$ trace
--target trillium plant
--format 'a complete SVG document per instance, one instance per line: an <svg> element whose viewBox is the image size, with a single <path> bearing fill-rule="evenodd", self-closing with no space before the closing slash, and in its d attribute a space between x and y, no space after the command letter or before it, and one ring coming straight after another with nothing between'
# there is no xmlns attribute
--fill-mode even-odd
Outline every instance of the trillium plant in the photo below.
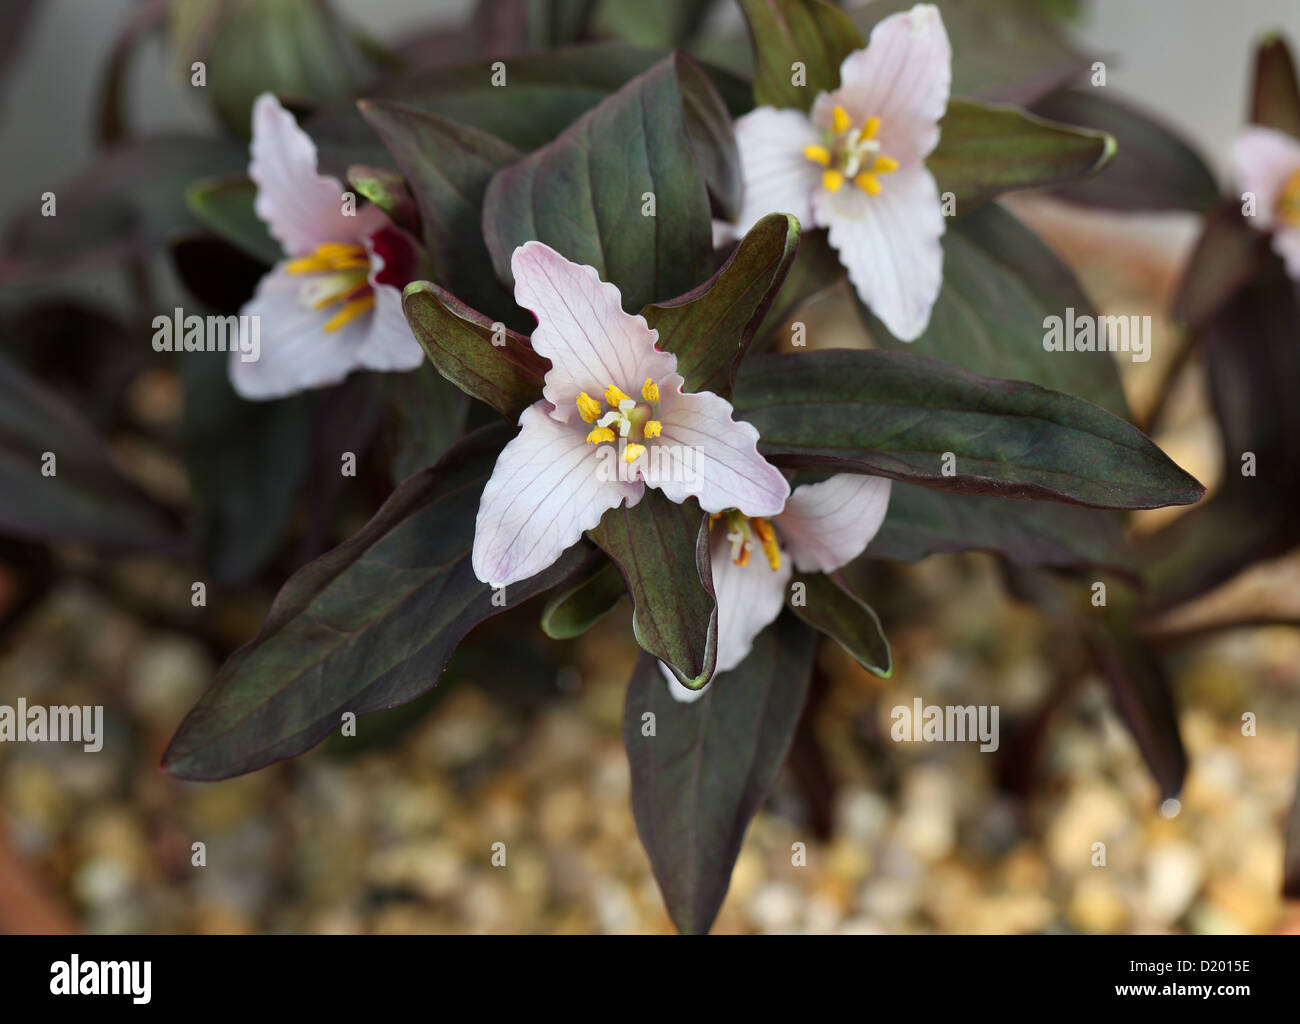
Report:
<svg viewBox="0 0 1300 1024"><path fill-rule="evenodd" d="M259 0L239 19L213 15L200 38L172 26L186 69L199 46L293 55L211 78L202 92L233 140L154 141L135 165L110 109L102 127L118 169L60 194L58 223L35 227L16 269L166 245L189 308L205 318L242 317L261 333L258 358L219 347L171 355L184 392L188 514L159 507L87 454L12 490L42 497L0 513L8 532L111 549L150 549L201 567L208 615L221 605L250 615L275 590L259 630L247 621L211 685L177 727L162 766L175 779L218 781L303 755L328 738L393 735L426 706L415 699L468 675L513 687L541 667L548 680L596 635L628 653L599 659L627 685L623 726L634 820L672 922L683 932L708 932L721 906L748 826L776 781L833 658L891 687L890 601L899 563L970 550L992 555L1014 596L1042 607L1063 636L1061 658L1103 675L1163 798L1178 794L1187 766L1162 661L1143 624L1295 542L1300 463L1287 422L1298 380L1295 279L1300 279L1300 91L1285 42L1261 42L1248 119L1225 162L1236 174L1225 194L1191 145L1089 82L1095 60L1068 47L1051 5L998 5L996 32L964 4L879 1L846 10L822 0L738 0L749 38L704 40L706 20L662 16L652 40L628 4L556 5L551 17L490 18L385 53L315 20L288 33ZM1115 346L1045 344L1046 325L1097 320L1086 292L1007 195L1028 191L1108 210L1193 210L1205 224L1170 316L1207 364L1228 468L1254 453L1259 472L1206 489L1150 439L1164 405L1136 417L1120 384ZM129 242L91 248L106 194L134 211ZM1129 511L1188 505L1195 507L1130 545ZM160 223L157 201L180 179L182 224ZM71 408L65 450L102 450ZM129 200L108 191L137 165L146 184ZM42 432L27 443L24 466L58 444ZM67 209L82 226L75 241L59 234ZM32 409L57 401L31 384Z"/></svg>

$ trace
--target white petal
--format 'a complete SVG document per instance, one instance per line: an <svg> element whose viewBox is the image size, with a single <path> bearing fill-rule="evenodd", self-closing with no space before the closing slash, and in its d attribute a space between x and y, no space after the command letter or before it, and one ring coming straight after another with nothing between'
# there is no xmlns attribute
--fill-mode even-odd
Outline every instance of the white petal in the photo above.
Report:
<svg viewBox="0 0 1300 1024"><path fill-rule="evenodd" d="M895 337L909 342L924 332L942 283L943 251L940 242L945 226L934 177L923 166L880 176L882 190L876 197L847 185L834 194L820 190L814 201L818 223L829 228L829 243L837 250L860 299L876 314Z"/></svg>
<svg viewBox="0 0 1300 1024"><path fill-rule="evenodd" d="M372 239L368 236L363 240L370 258L371 267L368 279L372 287L375 303L368 336L358 354L359 364L373 370L384 371L404 371L413 369L421 365L425 357L423 350L414 336L403 311L401 290L394 285L381 283L378 278L385 268L385 260L375 248Z"/></svg>
<svg viewBox="0 0 1300 1024"><path fill-rule="evenodd" d="M661 402L658 412L663 434L650 443L654 449L636 461L658 471L643 473L646 483L660 489L672 501L680 503L690 496L696 497L704 510L711 513L734 507L748 516L771 516L783 509L790 487L782 474L757 452L758 432L750 423L732 419L732 404L711 392L682 394L678 377L673 388L661 391Z"/></svg>
<svg viewBox="0 0 1300 1024"><path fill-rule="evenodd" d="M1275 207L1282 187L1289 176L1300 171L1300 140L1275 129L1252 125L1241 129L1234 140L1232 148L1232 162L1235 180L1241 191L1253 193L1256 201L1256 215L1245 219L1259 230L1270 230L1275 224Z"/></svg>
<svg viewBox="0 0 1300 1024"><path fill-rule="evenodd" d="M832 571L857 557L877 533L886 515L891 487L890 479L858 474L839 474L817 484L802 485L794 489L783 512L774 519L783 545L801 572Z"/></svg>
<svg viewBox="0 0 1300 1024"><path fill-rule="evenodd" d="M1274 234L1272 244L1273 249L1285 262L1287 274L1293 279L1300 282L1300 228L1287 227L1277 230Z"/></svg>
<svg viewBox="0 0 1300 1024"><path fill-rule="evenodd" d="M783 557L780 569L772 570L762 550L755 545L746 566L736 565L732 558L732 547L721 519L713 528L710 548L714 587L718 609L718 647L716 673L732 670L748 655L759 632L777 618L784 603L787 586L793 572L789 559Z"/></svg>
<svg viewBox="0 0 1300 1024"><path fill-rule="evenodd" d="M872 116L881 118L879 137L882 151L907 167L919 165L939 141L938 122L946 112L951 82L951 47L938 9L930 4L918 4L909 11L887 16L874 27L867 48L850 53L841 64L841 86L833 92L819 96L813 107L812 120L819 128L831 124L831 112L836 105L843 106L857 126Z"/></svg>
<svg viewBox="0 0 1300 1024"><path fill-rule="evenodd" d="M613 446L586 444L581 424L563 424L551 416L548 402L538 401L520 415L520 432L502 451L482 495L476 521L471 563L477 578L497 588L531 577L547 568L588 529L595 528L604 512L626 501L630 508L640 500L644 485L605 478L601 461Z"/></svg>
<svg viewBox="0 0 1300 1024"><path fill-rule="evenodd" d="M655 347L658 332L651 330L642 316L624 313L617 286L601 281L595 268L574 263L541 242L531 241L516 249L512 257L516 303L533 312L539 322L531 337L532 348L552 362L552 368L546 373L543 394L555 407L553 415L567 423L578 418L575 399L584 390L599 401L607 385L615 385L634 397L638 396L647 377L658 382L676 371L676 357Z"/></svg>
<svg viewBox="0 0 1300 1024"><path fill-rule="evenodd" d="M271 93L262 93L253 104L249 175L258 188L254 209L287 254L295 257L309 252L322 242L345 242L357 240L383 222L382 210L364 205L352 216L344 215L344 188L336 178L318 173L316 145Z"/></svg>
<svg viewBox="0 0 1300 1024"><path fill-rule="evenodd" d="M811 227L811 195L820 183L821 168L802 155L804 147L821 142L820 134L806 114L798 110L760 107L735 120L734 129L744 186L741 209L737 217L736 236L741 236L765 215L779 212L794 215L805 229Z"/></svg>
<svg viewBox="0 0 1300 1024"><path fill-rule="evenodd" d="M234 389L245 399L274 399L301 391L336 384L361 365L358 356L370 333L373 313L365 313L333 332L325 332L324 327L336 310L330 308L315 310L303 306L299 298L304 276L289 274L282 261L262 278L254 296L241 310L241 315L257 316L260 350L257 361L245 361L241 353L231 353L230 374Z"/></svg>

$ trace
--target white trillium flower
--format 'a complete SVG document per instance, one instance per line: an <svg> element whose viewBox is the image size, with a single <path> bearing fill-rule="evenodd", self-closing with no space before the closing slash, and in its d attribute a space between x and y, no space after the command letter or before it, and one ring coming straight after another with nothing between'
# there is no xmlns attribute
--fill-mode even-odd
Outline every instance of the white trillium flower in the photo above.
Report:
<svg viewBox="0 0 1300 1024"><path fill-rule="evenodd" d="M781 211L795 216L802 225L825 228L859 296L897 338L912 341L925 330L942 281L944 219L936 182L924 162L939 140L939 122L947 108L951 76L951 47L938 9L927 3L883 19L873 29L868 46L847 56L840 67L840 88L817 96L809 115L799 110L760 107L736 120L734 127L745 191L735 230L741 236L765 215Z"/></svg>
<svg viewBox="0 0 1300 1024"><path fill-rule="evenodd" d="M796 487L781 513L770 520L747 517L734 510L716 518L711 526L710 553L718 616L716 674L732 670L749 654L757 635L780 615L792 572L830 572L857 557L877 533L885 517L891 489L890 479L856 474L839 474L819 483ZM695 691L685 686L661 663L671 694L681 702L693 702L707 691L708 685Z"/></svg>
<svg viewBox="0 0 1300 1024"><path fill-rule="evenodd" d="M1272 232L1272 248L1285 262L1288 276L1300 281L1300 140L1278 130L1252 125L1241 130L1234 141L1232 157L1236 179L1243 192L1253 193L1256 205L1255 216L1247 218L1258 231Z"/></svg>
<svg viewBox="0 0 1300 1024"><path fill-rule="evenodd" d="M735 507L754 517L779 513L790 491L784 476L757 452L758 431L750 424L732 419L732 405L712 392L684 393L675 355L656 348L658 335L641 316L624 313L618 287L602 281L593 267L575 264L541 242L531 241L516 249L512 257L516 302L538 317L531 346L552 363L544 378L543 397L519 417L520 432L502 451L480 498L471 562L477 578L497 588L528 578L547 568L609 509L639 502L647 485L658 488L674 503L694 496L707 513Z"/></svg>
<svg viewBox="0 0 1300 1024"><path fill-rule="evenodd" d="M270 399L339 382L355 369L401 371L417 368L425 357L402 312L400 271L412 269L415 254L405 236L373 204L355 208L355 199L345 203L345 190L336 178L318 173L315 144L271 93L260 95L253 106L250 176L258 188L254 209L287 255L260 282L255 295L240 312L260 319L261 352L258 360L245 362L232 352L230 375L235 390L245 399Z"/></svg>

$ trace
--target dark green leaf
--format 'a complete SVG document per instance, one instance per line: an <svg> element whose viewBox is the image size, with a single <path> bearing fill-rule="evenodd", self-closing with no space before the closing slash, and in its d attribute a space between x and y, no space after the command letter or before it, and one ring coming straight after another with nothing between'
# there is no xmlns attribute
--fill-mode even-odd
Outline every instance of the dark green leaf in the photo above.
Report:
<svg viewBox="0 0 1300 1024"><path fill-rule="evenodd" d="M854 594L847 584L834 574L808 573L795 575L791 584L803 584L802 601L798 602L788 595L787 604L800 619L836 641L866 670L883 678L889 678L893 672L892 654L878 618L873 609Z"/></svg>
<svg viewBox="0 0 1300 1024"><path fill-rule="evenodd" d="M1109 133L1118 142L1115 157L1094 179L1054 189L1055 196L1076 202L1121 210L1180 210L1205 211L1219 200L1219 190L1212 171L1191 145L1157 119L1130 106L1098 95L1098 89L1059 90L1035 103L1033 112L1048 118Z"/></svg>
<svg viewBox="0 0 1300 1024"><path fill-rule="evenodd" d="M42 216L43 198L32 195L10 237L9 266L0 265L0 280L74 268L88 262L138 256L155 251L172 231L196 225L185 198L187 188L200 177L241 173L247 166L247 153L225 141L167 136L123 144L99 155L85 172L55 188L57 216Z"/></svg>
<svg viewBox="0 0 1300 1024"><path fill-rule="evenodd" d="M1255 560L1281 554L1300 542L1300 519L1294 513L1300 501L1300 355L1295 326L1300 322L1300 297L1277 257L1267 253L1259 273L1203 322L1199 330L1203 359L1222 440L1223 483L1212 499L1143 540L1155 605L1164 606L1196 595L1224 581ZM1245 474L1249 452L1251 475Z"/></svg>
<svg viewBox="0 0 1300 1024"><path fill-rule="evenodd" d="M1261 40L1256 51L1251 110L1251 123L1273 128L1300 139L1300 91L1295 64L1286 41L1278 35L1270 35Z"/></svg>
<svg viewBox="0 0 1300 1024"><path fill-rule="evenodd" d="M421 234L420 214L415 200L401 175L387 169L361 164L355 164L348 168L347 179L357 192L383 211L394 224L417 237Z"/></svg>
<svg viewBox="0 0 1300 1024"><path fill-rule="evenodd" d="M485 317L461 302L448 292L429 282L411 282L404 291L403 307L414 334L440 373L467 393L487 403L512 422L516 421L523 410L541 397L543 379L550 362L532 350L528 339Z"/></svg>
<svg viewBox="0 0 1300 1024"><path fill-rule="evenodd" d="M799 247L799 227L796 218L785 214L772 214L758 221L719 270L707 283L676 299L647 307L642 311L650 327L659 330L658 347L675 354L687 391L712 391L724 397L730 396L737 366L775 298Z"/></svg>
<svg viewBox="0 0 1300 1024"><path fill-rule="evenodd" d="M699 30L714 0L659 0L655 3L628 3L623 0L601 0L592 24L596 33L647 46L669 47L680 46L691 40Z"/></svg>
<svg viewBox="0 0 1300 1024"><path fill-rule="evenodd" d="M679 505L669 501L658 489L647 487L641 500L633 507L620 506L605 512L600 524L587 534L618 565L634 603L633 628L641 648L668 665L685 685L695 690L705 685L714 673L717 644L717 614L709 552L708 519L693 498Z"/></svg>
<svg viewBox="0 0 1300 1024"><path fill-rule="evenodd" d="M190 211L206 226L247 254L267 265L274 264L283 257L282 246L272 238L265 224L257 215L254 208L257 187L246 177L223 179L210 179L197 182L186 191L185 198Z"/></svg>
<svg viewBox="0 0 1300 1024"><path fill-rule="evenodd" d="M963 215L970 207L1009 190L1050 188L1091 176L1106 165L1116 150L1112 136L1039 118L1012 107L989 105L953 98L941 123L941 141L925 162L935 177L941 193L952 192L956 198L956 210Z"/></svg>
<svg viewBox="0 0 1300 1024"><path fill-rule="evenodd" d="M206 84L199 92L211 102L230 132L248 137L252 103L259 94L269 91L291 99L327 104L350 101L367 70L360 51L334 15L330 5L314 0L241 0L237 4L218 0L181 0L172 4L170 48L187 83L191 77L191 63L197 59L206 63Z"/></svg>
<svg viewBox="0 0 1300 1024"><path fill-rule="evenodd" d="M412 372L382 374L389 415L392 474L395 481L401 481L420 469L433 465L463 433L469 405L466 395L441 376L433 364L426 362Z"/></svg>
<svg viewBox="0 0 1300 1024"><path fill-rule="evenodd" d="M1018 564L1066 569L1099 569L1124 575L1135 582L1138 578L1135 555L1127 541L1118 517L1109 512L1038 501L1010 500L944 492L895 481L892 488L888 512L882 528L869 545L863 557L915 561L931 555L976 550L997 553Z"/></svg>
<svg viewBox="0 0 1300 1024"><path fill-rule="evenodd" d="M683 88L677 68L690 59L678 53L640 75L569 127L553 142L496 175L488 187L483 210L483 231L499 279L511 282L510 259L515 249L529 240L540 240L575 262L595 267L601 278L619 287L625 310L638 313L645 305L683 294L706 276L712 250L710 217L704 177L686 133ZM648 198L656 204L653 217L642 213Z"/></svg>
<svg viewBox="0 0 1300 1024"><path fill-rule="evenodd" d="M506 65L504 85L494 85L493 60L431 69L395 82L371 95L401 102L427 112L471 124L527 152L549 143L574 121L634 78L644 73L665 57L665 51L617 43L600 43L538 54L514 57ZM712 67L704 68L734 117L751 107L749 86L731 74Z"/></svg>
<svg viewBox="0 0 1300 1024"><path fill-rule="evenodd" d="M840 64L848 54L862 47L862 39L849 16L822 0L740 0L753 44L755 68L754 95L756 105L809 110L819 91L831 91L839 86ZM797 62L804 64L806 81L803 85L794 85L792 65Z"/></svg>
<svg viewBox="0 0 1300 1024"><path fill-rule="evenodd" d="M1114 359L1132 357L1125 353L1049 351L1044 348L1044 326L1049 316L1064 317L1069 308L1079 317L1095 315L1095 310L1069 268L1023 224L1000 206L988 205L952 225L944 239L944 280L926 331L912 343L897 341L869 312L866 316L872 336L880 347L944 359L971 371L995 377L1029 381L1083 398L1123 418L1129 413Z"/></svg>
<svg viewBox="0 0 1300 1024"><path fill-rule="evenodd" d="M471 307L489 313L503 313L514 308L510 298L493 277L491 260L483 240L481 225L484 194L494 173L520 158L515 148L477 129L392 103L364 100L358 104L362 114L384 142L410 186L419 209L423 240L432 262L433 276Z"/></svg>
<svg viewBox="0 0 1300 1024"><path fill-rule="evenodd" d="M816 465L911 480L944 489L1001 496L1045 499L1099 507L1143 508L1195 502L1205 489L1168 459L1145 435L1124 421L1085 401L1029 383L981 377L944 363L904 353L845 350L826 350L749 358L741 367L734 397L737 417L751 422L761 434L760 450L779 465Z"/></svg>
<svg viewBox="0 0 1300 1024"><path fill-rule="evenodd" d="M1087 631L1086 638L1097 667L1107 682L1117 711L1133 735L1139 749L1160 788L1163 799L1174 798L1180 791L1186 774L1187 760L1181 739L1171 683L1158 655L1143 641L1132 634L1113 608L1104 625L1096 625Z"/></svg>
<svg viewBox="0 0 1300 1024"><path fill-rule="evenodd" d="M453 649L470 628L500 610L489 587L475 578L469 562L479 495L510 428L503 423L480 430L451 449L437 465L406 480L359 533L294 574L282 588L259 635L227 660L213 685L185 719L164 756L163 767L177 778L211 780L244 773L305 751L340 726L344 712L362 715L408 702L435 685ZM507 599L513 607L585 566L594 553L586 544L569 549L551 569L509 588Z"/></svg>
<svg viewBox="0 0 1300 1024"><path fill-rule="evenodd" d="M726 895L732 869L751 819L758 812L784 761L806 700L815 646L815 633L788 614L758 636L751 654L733 671L719 675L697 701L685 704L674 699L655 659L642 655L631 681L625 706L623 731L631 772L631 801L637 828L672 920L682 933L707 933ZM654 735L645 735L648 714L653 716Z"/></svg>
<svg viewBox="0 0 1300 1024"><path fill-rule="evenodd" d="M607 613L628 593L618 567L609 561L594 567L590 574L574 579L571 586L557 588L543 610L541 620L542 629L547 635L557 639L568 639L582 634Z"/></svg>
<svg viewBox="0 0 1300 1024"><path fill-rule="evenodd" d="M691 58L677 60L676 66L681 85L686 130L718 216L731 221L738 215L741 205L743 186L739 157L733 133L731 115L725 103L701 66Z"/></svg>
<svg viewBox="0 0 1300 1024"><path fill-rule="evenodd" d="M136 549L182 553L186 545L172 520L115 469L110 452L76 410L10 360L0 356L0 523L0 533L31 539L88 544L110 550Z"/></svg>

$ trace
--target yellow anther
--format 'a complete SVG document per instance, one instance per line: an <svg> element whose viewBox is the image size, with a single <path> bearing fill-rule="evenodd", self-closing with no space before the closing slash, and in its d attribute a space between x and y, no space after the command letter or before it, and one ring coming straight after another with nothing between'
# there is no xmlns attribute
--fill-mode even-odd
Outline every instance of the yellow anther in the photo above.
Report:
<svg viewBox="0 0 1300 1024"><path fill-rule="evenodd" d="M602 410L602 404L583 391L576 399L577 408L583 421L589 423L594 422L599 416Z"/></svg>
<svg viewBox="0 0 1300 1024"><path fill-rule="evenodd" d="M1292 227L1300 227L1300 169L1290 175L1284 182L1280 190L1276 205L1276 214L1279 220Z"/></svg>
<svg viewBox="0 0 1300 1024"><path fill-rule="evenodd" d="M872 170L877 173L891 173L896 171L900 165L896 159L885 155L878 155L875 159Z"/></svg>
<svg viewBox="0 0 1300 1024"><path fill-rule="evenodd" d="M848 113L843 106L838 105L833 108L832 115L832 125L834 133L838 135L842 135L848 131L851 125L851 119Z"/></svg>
<svg viewBox="0 0 1300 1024"><path fill-rule="evenodd" d="M762 518L754 518L751 522L755 532L759 538L770 567L774 571L779 570L781 563L781 554L774 530L768 521Z"/></svg>
<svg viewBox="0 0 1300 1024"><path fill-rule="evenodd" d="M623 457L625 462L632 463L646 451L646 446L634 443L627 445Z"/></svg>
<svg viewBox="0 0 1300 1024"><path fill-rule="evenodd" d="M643 431L645 439L661 436L662 426L660 421L654 420L649 420L644 423Z"/></svg>
<svg viewBox="0 0 1300 1024"><path fill-rule="evenodd" d="M660 399L660 394L658 386L654 382L652 378L647 378L641 390L642 397L649 402L658 402Z"/></svg>
<svg viewBox="0 0 1300 1024"><path fill-rule="evenodd" d="M878 195L881 191L882 187L875 175L869 172L862 172L855 177L854 183L864 191L873 196Z"/></svg>
<svg viewBox="0 0 1300 1024"><path fill-rule="evenodd" d="M372 291L362 296L348 301L341 310L330 319L324 326L324 332L333 332L341 328L359 316L373 308L376 300Z"/></svg>
<svg viewBox="0 0 1300 1024"><path fill-rule="evenodd" d="M291 274L321 273L335 271L369 268L369 259L363 246L349 243L322 243L309 255L289 261L286 265L286 270Z"/></svg>
<svg viewBox="0 0 1300 1024"><path fill-rule="evenodd" d="M861 131L860 138L864 140L873 140L879 131L880 123L880 118L875 116L866 118Z"/></svg>
<svg viewBox="0 0 1300 1024"><path fill-rule="evenodd" d="M595 444L603 442L613 442L615 439L615 433L608 427L596 427L586 436L586 442L590 444Z"/></svg>
<svg viewBox="0 0 1300 1024"><path fill-rule="evenodd" d="M604 393L606 402L611 406L617 408L621 402L632 400L623 391L616 386L611 384L606 389Z"/></svg>
<svg viewBox="0 0 1300 1024"><path fill-rule="evenodd" d="M822 183L824 188L833 193L838 191L844 185L844 176L842 172L836 169L828 169L823 172L822 179Z"/></svg>
<svg viewBox="0 0 1300 1024"><path fill-rule="evenodd" d="M824 167L829 166L831 159L831 154L828 148L821 145L814 144L804 147L803 154L805 158Z"/></svg>

